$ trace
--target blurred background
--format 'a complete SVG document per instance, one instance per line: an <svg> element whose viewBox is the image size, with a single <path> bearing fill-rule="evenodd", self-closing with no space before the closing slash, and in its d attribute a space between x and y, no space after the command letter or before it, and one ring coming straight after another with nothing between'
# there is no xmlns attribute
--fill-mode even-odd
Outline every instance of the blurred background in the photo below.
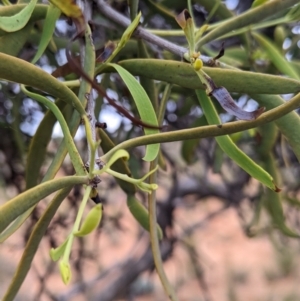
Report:
<svg viewBox="0 0 300 301"><path fill-rule="evenodd" d="M273 227L271 218L267 210L261 208L264 188L251 178L226 156L222 152L214 138L162 144L164 168L159 171L158 180L159 188L157 192L158 221L164 233L164 239L161 243L161 251L167 275L182 301L274 301L278 300L291 301L300 299L300 248L299 239L289 238ZM57 266L50 258L49 250L63 242L74 221L82 196L81 188L74 189L59 209L44 238L27 277L16 300L54 300L58 301L77 300L105 301L114 300L168 300L155 272L148 233L142 229L129 212L126 202L126 195L109 175L101 177L98 193L104 205L104 216L99 229L87 237L77 239L74 244L71 261L73 277L70 285L66 286L61 281ZM22 94L18 84L0 81L0 202L3 203L24 190L26 158L30 142L45 114L46 109ZM298 160L282 136L278 135L274 149L276 160L280 171L284 210L287 223L296 233L300 233L299 203L300 173ZM4 294L10 282L32 229L51 198L40 202L30 218L17 233L3 243L0 249L0 297ZM174 85L167 106L164 124L175 130L203 125L202 112L193 90ZM187 6L186 1L164 0L160 1L140 0L139 5L143 15L142 25L146 28L157 29L180 29L170 14L177 15ZM224 61L242 69L276 74L275 68L265 55L254 45L252 53L245 53L239 38L235 36L226 38ZM95 112L100 122L107 122L106 131L116 143L142 134L142 130L120 115L95 92L96 104ZM62 16L57 23L54 40L58 49L55 53L50 46L38 62L40 67L50 73L66 63L65 48L68 41L75 33L75 26ZM93 34L96 48L101 48L107 41L119 39L124 29L110 21L99 13L96 1L92 1L94 28ZM117 74L99 74L98 79L109 95L129 110L137 114L128 90ZM286 37L278 42L286 57L295 61L295 67L300 66L299 36L300 32L299 21L281 25ZM260 161L255 150L259 144L259 133L254 129L230 136L253 160ZM44 24L37 22L17 56L28 61L35 55ZM210 15L211 6L209 1L191 1L196 24L200 26L210 17L209 25L226 17L215 14ZM56 122L53 127L52 135L41 172L41 178L54 156L63 136L60 127ZM141 160L145 148L139 147L132 150L129 166L134 177L141 177L149 167ZM220 1L233 13L240 14L251 7L252 0ZM137 57L137 40L131 40L120 53L115 61ZM248 111L256 109L258 104L247 95L237 94L232 95L239 106ZM80 126L75 139L83 158L87 159L87 148L84 129ZM180 60L168 52L153 45L147 45L151 57ZM212 56L218 53L222 44L222 40L212 42L200 49L202 53ZM115 0L108 3L116 10L129 17L127 0ZM57 177L72 174L74 169L67 157ZM272 41L278 26L271 26L262 30ZM182 37L164 37L179 45L186 46L186 39ZM223 123L235 119L219 109ZM161 98L164 85L156 82L157 93ZM139 200L146 205L146 196L142 193L137 193ZM74 51L78 50L78 45L74 42ZM293 95L283 95L287 100Z"/></svg>

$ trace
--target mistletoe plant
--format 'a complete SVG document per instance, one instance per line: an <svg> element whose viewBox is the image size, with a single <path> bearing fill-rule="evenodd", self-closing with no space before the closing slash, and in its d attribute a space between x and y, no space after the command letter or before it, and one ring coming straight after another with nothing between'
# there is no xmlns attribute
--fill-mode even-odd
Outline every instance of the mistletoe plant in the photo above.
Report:
<svg viewBox="0 0 300 301"><path fill-rule="evenodd" d="M63 243L49 251L53 261L57 261L62 279L65 284L70 283L72 267L70 260L74 239L88 235L99 226L103 213L103 206L97 194L97 189L101 188L101 176L106 173L114 177L127 196L128 208L142 227L149 231L155 266L167 294L173 301L178 299L165 274L160 254L159 241L163 239L163 232L156 220L156 195L158 166L164 166L160 143L183 141L183 157L188 161L192 150L184 146L189 139L198 143L200 138L214 137L221 150L247 173L265 187L262 199L271 218L272 225L286 235L299 238L299 234L286 225L281 201L280 184L273 150L278 132L284 135L296 156L300 161L299 116L293 111L300 106L300 88L299 73L293 63L286 60L276 45L257 30L298 20L300 7L298 0L255 1L253 7L241 15L234 15L217 1L211 1L207 5L212 14L231 17L220 22L196 28L192 14L191 1L187 1L187 8L175 18L182 30L169 30L145 29L140 23L143 15L138 12L138 1L129 1L131 20L119 13L102 0L96 1L101 17L127 28L117 42L108 40L95 52L92 28L98 24L94 21L88 1L50 0L48 4L40 4L38 0L20 1L15 5L5 0L0 8L0 76L3 89L11 82L18 83L22 94L36 101L47 109L45 115L31 141L26 158L26 190L0 206L0 241L2 242L15 233L30 216L38 203L55 192L54 196L32 230L12 281L2 300L6 301L14 299L30 268L31 263L42 238L59 207L75 185L81 185L84 192L74 223ZM197 104L204 114L188 129L172 130L164 124L166 107L173 87L180 87L182 96L186 88L195 90ZM249 65L249 61L237 58L241 51L235 49L235 55L226 55L226 43L217 56L206 46L210 41L238 35L249 53L251 43L256 43L269 58L276 72L287 76L274 75L243 70ZM133 124L143 128L144 135L123 140L115 144L104 129L105 125L97 120L93 90ZM116 71L130 93L132 109L139 117L128 111L107 93L107 86L96 81L97 76ZM148 49L140 40L138 45L140 58L136 58L130 53L128 58L115 63L134 37L169 51L179 57L175 60L148 58ZM255 160L238 147L231 134L249 130L254 129L259 132L261 143ZM130 158L127 150L138 146L145 146L144 161L149 162L149 170L139 179L133 178L126 162ZM50 140L55 121L60 123L64 137L40 182L39 175L45 161L46 147ZM46 51L56 52L59 47L65 50L67 62L49 74L36 65ZM74 38L61 44L54 34L56 22L63 13L77 26ZM17 57L26 42L36 32L35 23L44 29L38 37L38 47L30 62ZM261 107L251 112L241 109L235 102L230 93L244 93L256 100ZM80 124L84 124L88 149L87 153L88 161L84 162L74 141L74 136ZM74 169L74 175L55 178L68 153ZM188 48L174 44L161 37L169 35L186 36ZM240 120L222 124L219 114L222 110ZM135 197L138 190L145 192L148 198L148 209ZM83 219L84 211L89 200L94 201L94 206ZM294 97L286 103L279 94L295 93ZM255 226L260 210L258 210L248 231ZM166 11L160 4L155 6L163 15ZM159 101L157 89L159 84L162 93ZM99 148L103 149L103 155L99 156ZM200 53L205 51L210 57ZM285 16L279 15L284 10Z"/></svg>

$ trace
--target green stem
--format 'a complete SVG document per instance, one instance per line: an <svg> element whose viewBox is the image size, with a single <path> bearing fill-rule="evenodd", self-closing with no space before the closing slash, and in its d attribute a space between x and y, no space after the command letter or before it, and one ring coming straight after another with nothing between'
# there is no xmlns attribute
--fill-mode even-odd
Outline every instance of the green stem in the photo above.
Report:
<svg viewBox="0 0 300 301"><path fill-rule="evenodd" d="M132 22L135 18L137 14L139 4L139 0L131 0L129 1L130 11L130 16Z"/></svg>
<svg viewBox="0 0 300 301"><path fill-rule="evenodd" d="M15 297L23 282L31 266L33 258L44 235L47 229L49 224L61 203L69 193L72 187L70 186L59 191L56 195L34 227L27 242L26 246L21 259L18 265L17 269L6 293L2 300L3 301L12 301Z"/></svg>
<svg viewBox="0 0 300 301"><path fill-rule="evenodd" d="M149 221L149 228L151 244L152 252L155 265L158 274L165 291L167 295L173 301L177 301L179 300L173 288L168 279L164 270L159 245L159 241L157 229L156 206L156 194L155 190L150 194L148 194ZM166 85L157 116L158 116L158 124L162 123L165 112L167 102L171 91L172 85ZM149 185L157 184L157 170L153 173L149 175ZM150 163L149 171L156 170L158 161L158 157Z"/></svg>
<svg viewBox="0 0 300 301"><path fill-rule="evenodd" d="M64 252L63 259L61 259L65 262L68 262L69 260L70 255L74 238L74 237L73 233L79 230L80 221L81 221L84 211L85 208L91 192L92 188L91 186L87 186L81 203L77 214L76 219L73 226L72 231L68 239L68 241Z"/></svg>
<svg viewBox="0 0 300 301"><path fill-rule="evenodd" d="M67 81L63 81L62 83L68 87L71 88L75 88L80 86L80 80L71 80Z"/></svg>
<svg viewBox="0 0 300 301"><path fill-rule="evenodd" d="M78 175L85 173L85 168L78 151L76 147L69 129L67 124L61 112L55 103L54 103L45 97L35 93L33 93L26 89L25 85L21 85L21 89L26 95L48 107L53 113L57 119L62 129L66 143L66 146L68 150L71 160Z"/></svg>
<svg viewBox="0 0 300 301"><path fill-rule="evenodd" d="M247 11L235 17L229 19L220 26L216 28L203 37L199 42L199 47L233 30L244 27L251 24L254 24L287 8L298 3L300 0L284 0L286 1L278 0L273 0L275 1L270 1L265 4L253 9Z"/></svg>
<svg viewBox="0 0 300 301"><path fill-rule="evenodd" d="M170 283L163 268L163 264L160 252L159 241L157 231L156 205L156 194L154 190L151 194L148 194L149 221L150 227L150 234L151 246L153 257L154 263L161 282L168 297L173 301L179 301L174 289ZM157 180L157 172L151 174L149 178L149 184L154 184ZM158 159L157 158L150 163L150 170L152 170L157 164Z"/></svg>
<svg viewBox="0 0 300 301"><path fill-rule="evenodd" d="M230 122L225 124L204 126L198 127L191 129L187 129L170 132L148 135L127 140L121 143L116 146L103 156L101 158L102 161L107 162L114 152L120 149L126 149L143 145L176 141L210 137L220 136L234 133L250 129L275 120L298 108L300 105L300 92L289 101L259 116L256 120L250 121L240 121Z"/></svg>
<svg viewBox="0 0 300 301"><path fill-rule="evenodd" d="M161 125L164 119L165 110L167 102L168 102L171 91L173 85L171 84L167 84L164 90L164 92L161 100L158 115L157 113L158 124Z"/></svg>

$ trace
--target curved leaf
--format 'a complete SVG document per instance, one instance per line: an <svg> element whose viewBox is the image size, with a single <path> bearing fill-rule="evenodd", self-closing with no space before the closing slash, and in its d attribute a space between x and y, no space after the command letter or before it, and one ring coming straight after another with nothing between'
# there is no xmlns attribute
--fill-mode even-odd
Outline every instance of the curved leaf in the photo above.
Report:
<svg viewBox="0 0 300 301"><path fill-rule="evenodd" d="M259 22L281 11L286 8L288 8L293 5L298 3L300 0L273 0L272 2L266 3L227 20L221 24L202 38L199 43L200 46L205 44L235 29L238 29L245 26Z"/></svg>
<svg viewBox="0 0 300 301"><path fill-rule="evenodd" d="M299 130L300 126L300 118L298 114L294 111L293 111L280 118L275 120L275 124L279 129L281 133L285 136L289 144L292 148L299 162L300 162L300 134ZM285 102L280 96L276 95L264 95L254 94L250 96L262 105L265 106L267 110L269 110L279 106L285 103Z"/></svg>
<svg viewBox="0 0 300 301"><path fill-rule="evenodd" d="M149 220L149 213L147 209L132 195L128 195L127 198L127 205L130 211L134 217L143 228L149 232L150 227ZM157 223L157 232L158 238L161 240L163 238L163 234L161 229L159 225Z"/></svg>
<svg viewBox="0 0 300 301"><path fill-rule="evenodd" d="M300 81L283 77L253 72L237 70L203 67L204 72L208 74L218 86L224 86L229 92L266 94L281 94L296 93L300 91ZM174 83L183 87L194 89L204 89L204 88L193 68L190 64L176 61L152 59L132 59L119 62L119 65L126 69L132 74L136 76L143 76L170 83Z"/></svg>
<svg viewBox="0 0 300 301"><path fill-rule="evenodd" d="M0 207L0 233L15 219L24 212L33 206L42 199L54 192L62 188L79 184L88 184L88 177L82 176L68 176L63 178L52 180L45 182L18 195L1 206Z"/></svg>
<svg viewBox="0 0 300 301"><path fill-rule="evenodd" d="M300 235L293 230L288 227L285 222L285 218L283 209L280 195L271 190L267 190L265 197L263 200L265 206L269 213L271 217L275 227L276 227L284 234L291 237L298 238L300 237ZM262 158L264 162L267 171L276 179L277 173L274 157L272 153L268 153L267 156L263 156Z"/></svg>
<svg viewBox="0 0 300 301"><path fill-rule="evenodd" d="M221 148L230 158L250 175L268 187L272 190L277 192L281 191L277 188L271 175L268 173L258 165L249 157L236 146L228 135L217 137L215 138L217 142ZM210 99L204 91L198 90L197 89L196 93L207 120L209 124L220 124L221 122L217 113Z"/></svg>
<svg viewBox="0 0 300 301"><path fill-rule="evenodd" d="M14 32L19 30L23 28L28 22L30 18L35 6L37 2L37 0L31 0L21 11L14 15L9 17L4 16L0 16L0 29L1 29L7 32Z"/></svg>
<svg viewBox="0 0 300 301"><path fill-rule="evenodd" d="M100 203L93 207L87 215L81 226L81 227L78 231L74 232L74 235L80 237L85 236L89 234L98 227L101 221L103 209L103 205Z"/></svg>
<svg viewBox="0 0 300 301"><path fill-rule="evenodd" d="M14 300L14 299L24 280L28 272L32 265L32 261L41 241L44 236L50 222L55 214L61 203L71 190L71 187L65 188L59 191L53 199L39 220L38 220L33 229L28 240L17 269L6 293L2 300L5 301Z"/></svg>
<svg viewBox="0 0 300 301"><path fill-rule="evenodd" d="M109 151L115 147L115 145L106 132L99 128L98 133L101 140L101 145L100 145L104 152L105 153L109 152ZM120 173L127 174L130 178L131 174L131 173L124 159L121 159L123 158L117 160L114 164L112 164L110 168L115 171ZM133 194L136 192L136 188L134 184L115 178L118 183L123 190L128 194Z"/></svg>
<svg viewBox="0 0 300 301"><path fill-rule="evenodd" d="M252 35L258 42L266 52L268 56L268 57L277 68L278 70L284 74L290 76L291 78L298 79L299 81L300 77L298 73L297 73L292 64L291 65L289 61L287 61L283 54L279 51L274 43L262 35L255 32L251 32Z"/></svg>
<svg viewBox="0 0 300 301"><path fill-rule="evenodd" d="M32 63L35 64L42 55L50 42L55 29L56 22L60 15L60 10L56 7L52 5L49 5L43 28L43 32L41 38L38 48L38 49L33 59L32 58Z"/></svg>
<svg viewBox="0 0 300 301"><path fill-rule="evenodd" d="M110 63L106 65L113 67L119 74L125 83L131 93L134 100L139 113L142 120L150 124L158 125L157 117L151 102L148 96L143 88L135 78L126 70L120 66L116 64ZM157 156L159 151L159 144L153 144L146 147L146 153L143 159L146 161L150 161L154 160ZM153 129L143 128L146 135L152 134L159 133L159 130Z"/></svg>
<svg viewBox="0 0 300 301"><path fill-rule="evenodd" d="M10 55L15 56L17 56L22 49L23 49L24 45L29 37L33 26L33 22L29 21L22 29L15 32L7 33L1 36L0 37L0 52Z"/></svg>
<svg viewBox="0 0 300 301"><path fill-rule="evenodd" d="M86 114L85 109L75 94L69 88L49 74L34 65L23 60L6 54L0 53L0 78L33 87L46 92L55 97L63 100L72 105L82 116Z"/></svg>

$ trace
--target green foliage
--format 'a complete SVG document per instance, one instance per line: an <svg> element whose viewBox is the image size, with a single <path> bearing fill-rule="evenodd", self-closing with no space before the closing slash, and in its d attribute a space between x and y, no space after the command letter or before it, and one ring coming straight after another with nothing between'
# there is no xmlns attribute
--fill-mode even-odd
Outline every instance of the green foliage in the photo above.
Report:
<svg viewBox="0 0 300 301"><path fill-rule="evenodd" d="M114 36L113 30L105 29L108 39L99 43L103 48L95 53L93 37L89 24L84 21L85 13L72 1L52 1L47 5L37 4L37 0L32 0L27 4L12 4L4 0L0 10L0 75L3 91L14 82L21 86L20 96L22 100L27 97L40 103L45 114L30 144L23 148L22 156L26 159L26 190L0 206L0 242L7 240L28 218L39 201L57 192L34 228L29 238L17 271L2 301L14 299L30 267L32 260L44 233L63 200L75 185L81 185L84 192L72 230L61 245L50 251L51 258L58 263L63 282L67 284L71 281L72 267L69 261L74 239L87 235L98 227L105 211L102 204L96 204L82 223L83 214L89 199L99 203L99 199L93 193L97 187L101 187L101 176L106 173L114 177L127 196L127 205L137 222L150 233L154 261L165 290L173 301L178 299L164 274L161 263L158 239L163 239L162 230L155 220L158 163L166 168L166 159L159 144L174 141L182 141L181 150L183 161L191 163L195 160L200 139L214 137L219 146L213 166L218 173L222 168L223 152L252 178L260 182L260 199L251 227L258 226L260 213L263 207L270 217L270 226L287 236L299 238L299 234L287 225L282 201L285 196L280 193L279 165L275 158L275 148L278 135L284 135L296 157L300 161L300 118L294 110L300 106L299 60L286 60L285 52L280 46L290 25L285 24L298 18L300 6L297 0L254 1L252 8L238 16L229 11L220 1L193 1L203 4L210 13L208 19L216 17L222 20L196 29L192 12L184 10L176 19L182 30L144 29L139 25L142 14L137 12L138 0L129 3L131 20L124 21L117 11L112 10L103 1L99 8L101 16L125 27L123 35ZM97 89L100 99L109 99L108 90L113 88L118 96L125 95L124 106L111 104L137 126L144 126L144 134L121 127L111 135L103 129L96 130L93 88ZM54 31L61 13L70 17L78 30L72 34L79 44L79 57L68 51L78 47L72 40L56 38ZM127 161L130 155L137 155L126 150L142 145L146 149L142 160L150 162L150 168L138 179L133 179ZM185 119L188 129L171 130L163 127L163 122L172 124L165 113L170 98L178 104L184 99L185 108L176 112L176 118ZM222 51L214 57L208 57L200 52L210 55L215 52L205 44L224 38L229 35L239 37L242 46L225 46L225 56ZM261 107L250 115L236 105L231 98L246 94L250 95ZM47 147L51 139L52 130L56 121L60 124L64 137L52 158L47 157ZM157 11L167 19L174 18L167 0L159 4L148 0L150 14ZM47 58L49 63L68 74L61 79L57 79L40 68L41 58ZM81 151L73 139L81 120L84 124L88 149ZM53 179L63 166L68 153L75 174ZM186 36L189 48L160 39L160 35ZM67 49L68 64L59 68L57 59L52 52L58 49ZM26 43L33 41L39 39L34 45L36 52L27 56L27 61L21 58L20 52ZM276 44L256 29L269 27L276 25ZM233 116L243 119L222 124L218 113L223 113L222 107ZM149 211L140 203L135 195L138 189L148 194ZM254 160L237 145L244 139L253 147ZM160 55L162 59L155 59L153 48L148 45L147 41L164 49ZM111 72L111 81L103 80L100 88L94 77ZM294 97L287 103L279 94L293 93ZM290 50L299 56L295 36ZM249 128L260 137L259 143L248 133ZM201 109L201 114L196 116L191 113L194 108ZM134 53L125 48L130 44L137 49ZM134 43L132 35L146 41ZM234 141L228 134L239 133ZM170 58L168 50L179 56ZM228 94L216 94L219 88ZM42 168L45 172L43 179L39 178ZM100 147L104 153L101 157L97 152ZM259 61L268 61L261 67ZM278 16L284 10L285 16ZM109 43L109 39L119 41ZM188 61L183 63L182 56ZM86 164L82 158L87 158Z"/></svg>

